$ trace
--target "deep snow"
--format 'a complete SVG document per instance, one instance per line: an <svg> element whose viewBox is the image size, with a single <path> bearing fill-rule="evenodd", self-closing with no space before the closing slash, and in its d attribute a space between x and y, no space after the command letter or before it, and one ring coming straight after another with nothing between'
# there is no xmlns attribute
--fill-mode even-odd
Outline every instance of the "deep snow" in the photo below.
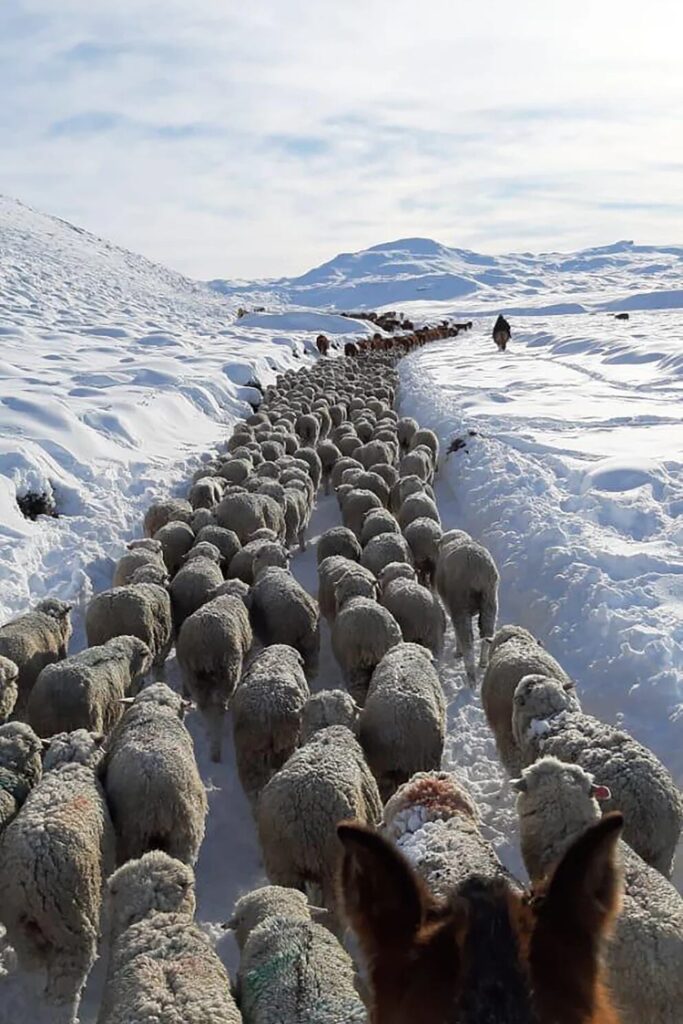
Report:
<svg viewBox="0 0 683 1024"><path fill-rule="evenodd" d="M423 239L392 243L336 260L306 276L300 288L271 281L212 290L12 201L0 199L0 615L16 615L48 591L77 600L73 652L83 647L82 608L90 593L107 586L125 541L140 533L144 508L158 495L181 492L200 459L246 411L253 374L266 383L279 368L301 366L317 333L357 336L371 327L309 308L317 303L340 309L361 306L363 293L379 306L391 306L404 293L414 316L436 317L486 309L535 308L535 315L516 316L509 352L498 355L490 339L491 315L481 318L470 333L425 347L401 363L401 409L436 429L444 441L464 435L467 447L445 459L435 488L445 527L463 526L490 547L501 569L501 620L527 624L576 678L588 710L625 725L653 748L683 783L683 555L682 333L676 312L637 312L624 324L605 311L569 316L565 308L636 308L644 291L680 295L682 250L620 244L573 255L482 257ZM231 969L237 960L233 939L221 929L238 894L263 880L255 830L235 772L230 735L223 766L211 765L201 721L193 713L188 718L211 807L197 871L198 915ZM521 872L513 802L476 694L464 686L449 634L440 672L447 696L449 729L444 763L468 783L482 811L487 832L511 870ZM55 1024L55 1014L40 1015L38 1004L0 941L0 1024ZM39 485L53 488L61 518L28 523L16 510L15 493ZM81 1016L83 1024L96 1018L103 971L101 961L91 976ZM318 688L341 682L325 626ZM310 530L312 540L339 519L334 499L320 499ZM291 566L308 590L316 590L314 542ZM416 294L420 278L439 273L446 289ZM475 283L469 292L447 290L454 275ZM237 306L267 310L236 319ZM167 676L178 681L173 658ZM683 880L680 854L676 882Z"/></svg>

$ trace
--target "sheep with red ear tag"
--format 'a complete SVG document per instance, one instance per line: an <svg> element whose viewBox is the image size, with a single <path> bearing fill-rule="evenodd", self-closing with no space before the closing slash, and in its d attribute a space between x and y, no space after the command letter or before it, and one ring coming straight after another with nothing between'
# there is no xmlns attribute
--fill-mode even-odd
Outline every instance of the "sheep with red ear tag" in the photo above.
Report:
<svg viewBox="0 0 683 1024"><path fill-rule="evenodd" d="M625 842L619 841L618 852L623 870L623 892L621 909L610 941L606 949L611 987L619 1002L622 1024L678 1024L683 996L683 900L674 887L657 871L647 865ZM522 777L510 783L518 793L517 801L523 857L532 882L537 883L549 874L576 837L601 818L605 804L612 796L609 788L599 783L581 767L547 755L522 772Z"/></svg>

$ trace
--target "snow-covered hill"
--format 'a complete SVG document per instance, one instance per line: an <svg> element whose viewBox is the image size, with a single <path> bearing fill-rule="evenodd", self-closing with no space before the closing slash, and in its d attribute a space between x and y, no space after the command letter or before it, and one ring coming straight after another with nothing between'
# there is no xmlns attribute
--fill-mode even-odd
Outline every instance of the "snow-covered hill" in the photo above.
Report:
<svg viewBox="0 0 683 1024"><path fill-rule="evenodd" d="M379 308L399 303L420 312L439 303L442 312L478 314L503 309L511 313L568 313L594 309L663 309L683 306L683 246L641 246L628 241L572 253L521 253L493 256L445 246L429 239L411 238L384 243L356 253L344 253L299 277L257 282L260 289L271 292L271 302L337 309ZM218 292L235 298L258 285L216 280L209 283Z"/></svg>
<svg viewBox="0 0 683 1024"><path fill-rule="evenodd" d="M251 409L244 403L255 394L247 383L254 377L266 382L277 368L298 365L300 356L319 331L364 333L369 326L307 311L297 316L256 315L236 320L237 302L71 225L0 196L0 622L50 590L77 601L107 581L111 556L118 555L123 540L139 528L141 511L155 494L185 480L194 461L222 436L228 423ZM22 518L15 499L29 491L53 494L60 518L33 523ZM247 295L252 306L260 301L257 293Z"/></svg>

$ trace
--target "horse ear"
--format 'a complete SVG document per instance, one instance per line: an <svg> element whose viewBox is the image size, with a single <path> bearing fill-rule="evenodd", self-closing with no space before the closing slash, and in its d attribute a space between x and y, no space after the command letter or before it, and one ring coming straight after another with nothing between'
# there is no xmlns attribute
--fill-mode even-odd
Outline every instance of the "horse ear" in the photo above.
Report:
<svg viewBox="0 0 683 1024"><path fill-rule="evenodd" d="M341 876L342 897L346 915L368 957L372 958L381 950L408 946L423 921L426 898L423 887L402 855L385 839L369 828L352 822L342 822L336 830L344 849Z"/></svg>
<svg viewBox="0 0 683 1024"><path fill-rule="evenodd" d="M617 812L606 815L597 823L585 831L569 848L560 862L551 880L544 903L544 913L561 912L567 922L572 924L575 929L592 934L602 932L618 909L621 885L621 876L617 855L617 845L623 826L623 816Z"/></svg>

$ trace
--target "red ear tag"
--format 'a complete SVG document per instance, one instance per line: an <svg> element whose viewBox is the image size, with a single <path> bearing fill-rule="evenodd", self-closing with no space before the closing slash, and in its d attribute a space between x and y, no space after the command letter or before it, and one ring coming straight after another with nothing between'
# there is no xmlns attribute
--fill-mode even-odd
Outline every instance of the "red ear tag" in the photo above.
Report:
<svg viewBox="0 0 683 1024"><path fill-rule="evenodd" d="M592 789L592 794L594 798L598 801L603 801L607 800L611 798L611 792L609 788L605 786L595 785Z"/></svg>

